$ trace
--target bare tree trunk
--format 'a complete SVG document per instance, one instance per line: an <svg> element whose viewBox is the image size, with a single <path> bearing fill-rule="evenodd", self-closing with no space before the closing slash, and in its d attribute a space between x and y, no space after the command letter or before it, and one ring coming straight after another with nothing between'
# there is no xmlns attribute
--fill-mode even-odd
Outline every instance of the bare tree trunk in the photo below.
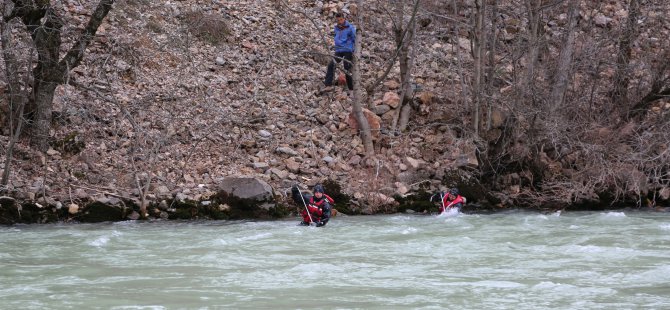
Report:
<svg viewBox="0 0 670 310"><path fill-rule="evenodd" d="M5 187L8 185L11 168L11 162L13 158L13 151L16 143L21 135L23 122L21 117L19 117L17 126L13 134L10 138L9 144L5 156L5 165L3 169L2 180L1 178L0 187ZM18 112L23 114L23 110L26 105L21 105Z"/></svg>
<svg viewBox="0 0 670 310"><path fill-rule="evenodd" d="M394 8L396 15L396 20L393 27L396 46L399 51L398 57L400 66L401 96L399 105L395 111L393 120L391 126L391 132L395 132L397 128L397 125L404 101L403 95L405 88L405 84L407 69L407 55L408 47L403 36L405 32L403 28L407 29L407 38L410 38L409 28L404 27L404 0L394 0Z"/></svg>
<svg viewBox="0 0 670 310"><path fill-rule="evenodd" d="M396 0L396 5L395 9L397 18L395 32L396 45L400 48L399 62L400 66L401 94L400 98L401 102L397 110L391 128L394 132L397 128L401 132L405 130L409 121L411 112L411 102L414 95L411 85L411 72L413 68L413 57L409 54L414 52L413 42L415 42L414 38L416 30L416 20L415 16L419 4L419 0L415 0L412 16L406 27L403 28L404 20L404 9L402 0ZM403 39L404 28L406 28L407 36Z"/></svg>
<svg viewBox="0 0 670 310"><path fill-rule="evenodd" d="M416 51L416 41L414 37L416 30L416 22L415 20L411 23L412 31L412 40L408 43L412 44L408 61L408 70L406 73L405 83L403 90L403 94L401 97L403 101L403 105L400 114L399 126L399 130L402 132L406 130L411 116L414 95L414 91L413 87L410 82L411 80L411 72L414 67L414 62Z"/></svg>
<svg viewBox="0 0 670 310"><path fill-rule="evenodd" d="M540 34L540 23L541 19L540 8L540 0L526 0L526 4L528 12L529 28L529 43L526 72L526 78L522 80L521 90L524 92L529 91L532 95L535 84L536 65L539 57L540 44L539 42Z"/></svg>
<svg viewBox="0 0 670 310"><path fill-rule="evenodd" d="M100 0L96 8L79 38L74 43L63 59L59 60L61 45L61 30L63 26L63 20L52 7L50 1L29 2L25 0L14 0L13 10L5 18L6 22L16 17L22 20L31 36L38 55L38 64L33 70L33 88L31 97L26 108L26 113L35 117L35 122L31 127L32 135L31 144L41 151L46 151L48 147L48 142L51 125L53 99L56 87L65 81L66 74L80 63L84 53L94 36L98 28L110 10L114 0Z"/></svg>
<svg viewBox="0 0 670 310"><path fill-rule="evenodd" d="M466 80L463 68L463 58L461 54L459 44L454 44L456 46L455 50L456 56L458 63L457 67L458 71L460 84L461 88L461 100L464 105L468 106L468 92ZM460 23L456 22L454 29L454 37L457 43L460 37ZM452 0L452 4L453 12L454 16L458 16L458 6L456 0Z"/></svg>
<svg viewBox="0 0 670 310"><path fill-rule="evenodd" d="M356 35L355 48L353 60L353 66L352 70L354 83L354 96L352 106L352 112L357 122L360 131L361 139L363 143L365 152L367 156L374 155L374 146L370 126L362 110L360 62L362 45L361 43L362 39L362 8L363 10L362 0L357 0L358 9L358 18L356 30Z"/></svg>
<svg viewBox="0 0 670 310"><path fill-rule="evenodd" d="M487 114L486 129L489 130L491 129L491 118L493 107L493 85L495 70L495 59L497 39L497 21L498 7L497 0L493 0L492 17L492 25L491 30L489 34L489 42L488 67L486 85L486 90Z"/></svg>
<svg viewBox="0 0 670 310"><path fill-rule="evenodd" d="M647 94L643 97L634 105L630 109L627 118L629 120L634 118L641 119L646 115L651 107L653 102L670 97L670 63L665 61L656 66L653 67L651 75L651 88ZM661 55L657 58L667 60L670 56L670 51L666 51Z"/></svg>
<svg viewBox="0 0 670 310"><path fill-rule="evenodd" d="M19 63L15 53L17 49L13 49L13 43L11 40L11 26L5 22L4 17L11 12L3 12L3 18L0 22L1 38L2 49L5 68L5 74L9 93L8 97L9 107L10 132L13 131L18 124L13 123L13 120L16 120L21 116L16 112L24 106L28 98L28 94L22 91L21 82L22 81ZM3 9L7 7L4 5Z"/></svg>
<svg viewBox="0 0 670 310"><path fill-rule="evenodd" d="M570 0L568 7L569 12L568 14L569 22L563 42L558 61L553 81L553 85L549 100L550 100L550 111L552 116L561 107L564 101L567 88L571 75L572 58L574 50L575 30L578 18L578 0Z"/></svg>
<svg viewBox="0 0 670 310"><path fill-rule="evenodd" d="M9 177L11 170L11 164L13 157L13 152L15 145L21 134L23 126L23 120L22 116L28 95L21 91L21 80L18 61L12 49L11 34L11 27L5 22L5 17L12 13L5 11L8 7L4 3L0 10L2 17L0 21L0 41L3 53L3 57L5 65L5 73L7 80L9 93L8 100L8 125L10 140L5 153L5 158L0 187L6 187L9 181Z"/></svg>
<svg viewBox="0 0 670 310"><path fill-rule="evenodd" d="M480 112L482 100L483 86L482 79L484 67L485 26L484 21L484 17L486 13L486 1L482 0L475 0L475 6L476 10L475 19L475 25L473 33L474 36L473 45L474 74L473 79L473 109L472 113L474 130L476 135L479 135L480 123Z"/></svg>
<svg viewBox="0 0 670 310"><path fill-rule="evenodd" d="M633 42L637 34L637 21L640 10L638 0L630 0L629 4L628 19L624 30L619 39L619 49L617 57L616 70L614 77L614 83L611 95L612 102L614 106L612 110L619 110L623 117L627 114L628 100L628 88L630 80L630 75L629 66Z"/></svg>

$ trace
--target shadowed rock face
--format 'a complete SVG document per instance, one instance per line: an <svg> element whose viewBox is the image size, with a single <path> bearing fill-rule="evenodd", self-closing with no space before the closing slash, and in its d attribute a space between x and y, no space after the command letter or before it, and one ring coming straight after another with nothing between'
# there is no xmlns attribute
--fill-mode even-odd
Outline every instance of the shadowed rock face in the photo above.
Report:
<svg viewBox="0 0 670 310"><path fill-rule="evenodd" d="M4 196L0 196L0 224L6 225L16 223L19 217L18 208L17 210L16 202L13 198Z"/></svg>
<svg viewBox="0 0 670 310"><path fill-rule="evenodd" d="M84 208L83 213L79 218L79 221L93 223L111 221L121 221L125 219L127 209L122 207L104 203L99 201L90 204Z"/></svg>

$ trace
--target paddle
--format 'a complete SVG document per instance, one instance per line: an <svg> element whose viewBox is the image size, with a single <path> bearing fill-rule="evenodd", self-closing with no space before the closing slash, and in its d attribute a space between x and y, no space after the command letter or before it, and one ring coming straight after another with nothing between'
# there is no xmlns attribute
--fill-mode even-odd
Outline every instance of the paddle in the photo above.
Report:
<svg viewBox="0 0 670 310"><path fill-rule="evenodd" d="M298 186L296 186L297 189L303 202L303 204L307 213L308 217L309 217L310 221L309 225L315 224L312 218L306 203L304 199L304 197L301 192Z"/></svg>

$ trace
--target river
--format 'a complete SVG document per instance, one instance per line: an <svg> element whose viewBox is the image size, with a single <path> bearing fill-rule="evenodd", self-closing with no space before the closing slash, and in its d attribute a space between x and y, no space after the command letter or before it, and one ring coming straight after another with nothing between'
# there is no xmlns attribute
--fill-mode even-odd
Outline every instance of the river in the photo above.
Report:
<svg viewBox="0 0 670 310"><path fill-rule="evenodd" d="M623 212L579 212L547 214L516 212L482 215L455 214L440 216L402 214L381 216L337 216L324 228L296 226L298 219L277 221L129 222L90 224L21 225L0 227L0 308L5 309L670 309L670 218L667 213Z"/></svg>

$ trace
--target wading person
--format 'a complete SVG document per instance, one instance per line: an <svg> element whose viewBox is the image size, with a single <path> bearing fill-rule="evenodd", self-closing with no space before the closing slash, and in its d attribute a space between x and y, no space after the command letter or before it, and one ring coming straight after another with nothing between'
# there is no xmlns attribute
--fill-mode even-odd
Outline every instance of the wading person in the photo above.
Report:
<svg viewBox="0 0 670 310"><path fill-rule="evenodd" d="M292 188L292 197L295 203L300 207L302 219L301 225L309 225L313 222L318 227L326 225L330 218L332 208L331 204L335 202L333 199L324 193L324 189L322 185L318 184L313 187L314 195L302 194L296 184Z"/></svg>
<svg viewBox="0 0 670 310"><path fill-rule="evenodd" d="M353 81L351 73L355 40L356 36L356 28L345 19L342 13L338 13L335 15L337 23L334 27L334 41L335 57L328 65L324 84L327 88L332 86L335 72L336 63L343 62L346 78L347 85L349 90L353 90Z"/></svg>
<svg viewBox="0 0 670 310"><path fill-rule="evenodd" d="M443 201L440 207L440 213L444 212L455 207L458 211L464 205L465 201L464 197L460 196L458 188L452 188L448 193L448 194L443 196Z"/></svg>

